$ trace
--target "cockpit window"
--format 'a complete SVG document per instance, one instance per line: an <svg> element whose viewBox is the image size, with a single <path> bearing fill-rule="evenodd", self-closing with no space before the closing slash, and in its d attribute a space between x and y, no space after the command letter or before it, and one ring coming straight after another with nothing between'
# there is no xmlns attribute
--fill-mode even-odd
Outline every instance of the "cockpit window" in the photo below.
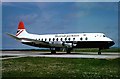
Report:
<svg viewBox="0 0 120 79"><path fill-rule="evenodd" d="M102 36L105 37L105 35Z"/></svg>

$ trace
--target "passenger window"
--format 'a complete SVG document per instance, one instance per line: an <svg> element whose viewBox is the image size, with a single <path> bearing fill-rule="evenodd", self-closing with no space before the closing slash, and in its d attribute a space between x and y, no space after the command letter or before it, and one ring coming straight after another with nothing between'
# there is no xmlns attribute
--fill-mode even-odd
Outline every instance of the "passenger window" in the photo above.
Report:
<svg viewBox="0 0 120 79"><path fill-rule="evenodd" d="M87 36L85 39L86 40L88 40Z"/></svg>
<svg viewBox="0 0 120 79"><path fill-rule="evenodd" d="M67 39L68 38L65 38L65 42Z"/></svg>
<svg viewBox="0 0 120 79"><path fill-rule="evenodd" d="M61 40L62 42L62 37Z"/></svg>
<svg viewBox="0 0 120 79"><path fill-rule="evenodd" d="M49 41L51 41L51 38L49 38Z"/></svg>
<svg viewBox="0 0 120 79"><path fill-rule="evenodd" d="M45 40L46 41L47 41L46 37Z"/></svg>
<svg viewBox="0 0 120 79"><path fill-rule="evenodd" d="M53 42L55 39L56 38L53 38Z"/></svg>
<svg viewBox="0 0 120 79"><path fill-rule="evenodd" d="M79 39L82 40L82 37Z"/></svg>
<svg viewBox="0 0 120 79"><path fill-rule="evenodd" d="M70 41L70 38L67 39Z"/></svg>
<svg viewBox="0 0 120 79"><path fill-rule="evenodd" d="M43 38L40 40L43 41Z"/></svg>
<svg viewBox="0 0 120 79"><path fill-rule="evenodd" d="M58 38L55 40L58 41Z"/></svg>
<svg viewBox="0 0 120 79"><path fill-rule="evenodd" d="M72 39L75 40L75 38Z"/></svg>

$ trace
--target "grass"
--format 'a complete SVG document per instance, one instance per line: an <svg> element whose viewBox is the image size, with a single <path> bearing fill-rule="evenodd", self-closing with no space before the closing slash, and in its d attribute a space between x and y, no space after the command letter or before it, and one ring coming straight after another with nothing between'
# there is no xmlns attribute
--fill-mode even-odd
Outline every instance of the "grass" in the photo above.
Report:
<svg viewBox="0 0 120 79"><path fill-rule="evenodd" d="M97 48L83 48L81 49L75 49L72 51L77 52L98 52L99 49ZM120 52L120 48L112 48L108 49L104 49L100 51L102 52Z"/></svg>
<svg viewBox="0 0 120 79"><path fill-rule="evenodd" d="M37 58L29 57L24 57L26 58L11 59L7 60L3 60L2 63L2 67L3 65L2 71L3 79L5 78L9 78L13 79L13 78L17 79L26 78L30 79L31 78L35 79L37 78L46 79L46 78L50 79L54 78L55 79L78 79L76 78L83 79L99 79L103 78L104 79L118 79L120 78L120 74L118 72L120 59L80 59L58 58L43 58L35 57Z"/></svg>
<svg viewBox="0 0 120 79"><path fill-rule="evenodd" d="M46 52L50 52L50 50L48 49L7 49L5 50L1 50L4 51L31 51L29 52L34 51L37 52L35 51ZM99 49L97 48L80 48L76 49L73 49L73 52L98 52ZM100 51L104 52L120 52L120 48L114 47L113 47L109 49L104 49ZM61 49L60 52L63 52ZM59 52L59 51L58 50L58 52Z"/></svg>

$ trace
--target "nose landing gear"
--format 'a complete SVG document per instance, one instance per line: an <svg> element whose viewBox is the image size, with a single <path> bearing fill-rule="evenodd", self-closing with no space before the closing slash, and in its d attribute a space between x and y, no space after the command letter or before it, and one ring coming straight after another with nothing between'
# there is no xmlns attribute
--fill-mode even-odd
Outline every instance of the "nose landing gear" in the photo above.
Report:
<svg viewBox="0 0 120 79"><path fill-rule="evenodd" d="M99 48L98 55L101 55L101 48Z"/></svg>

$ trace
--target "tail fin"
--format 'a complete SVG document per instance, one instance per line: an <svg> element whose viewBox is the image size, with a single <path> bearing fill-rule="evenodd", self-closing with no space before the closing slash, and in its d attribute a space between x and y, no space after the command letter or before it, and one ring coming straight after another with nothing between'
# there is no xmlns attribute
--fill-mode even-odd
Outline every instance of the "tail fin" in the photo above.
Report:
<svg viewBox="0 0 120 79"><path fill-rule="evenodd" d="M24 24L22 21L20 21L18 27L18 29L25 29Z"/></svg>
<svg viewBox="0 0 120 79"><path fill-rule="evenodd" d="M20 20L18 27L18 29L16 35L18 37L23 37L27 35L28 34L24 26L24 23L21 21Z"/></svg>

